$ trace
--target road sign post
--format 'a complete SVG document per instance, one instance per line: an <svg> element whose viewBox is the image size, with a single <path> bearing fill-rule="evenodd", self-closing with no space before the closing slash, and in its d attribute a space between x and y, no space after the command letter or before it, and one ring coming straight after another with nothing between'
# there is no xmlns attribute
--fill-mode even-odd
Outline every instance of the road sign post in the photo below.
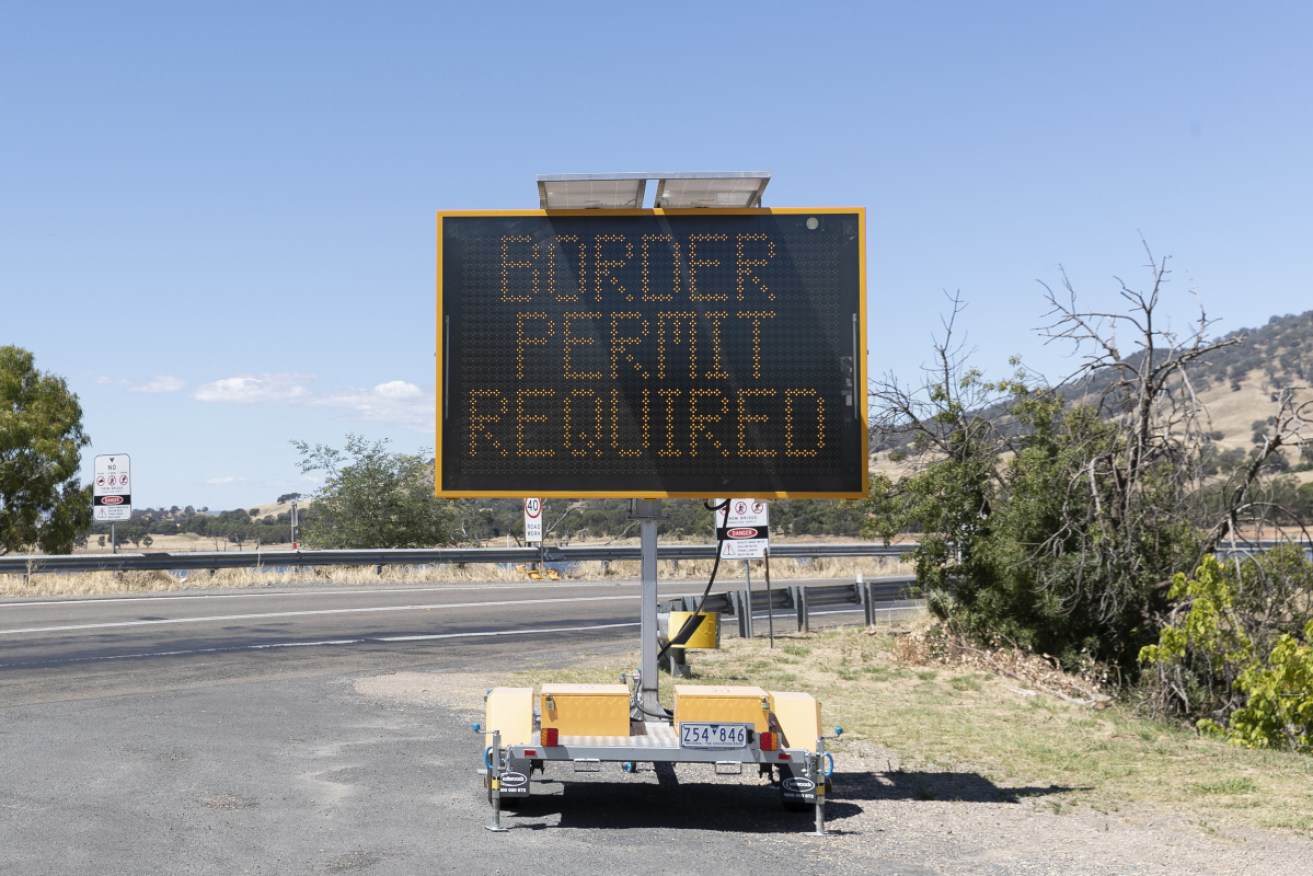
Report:
<svg viewBox="0 0 1313 876"><path fill-rule="evenodd" d="M111 552L117 553L115 522L122 520L129 520L131 516L131 490L130 459L127 454L107 454L95 456L93 470L93 520L111 523Z"/></svg>
<svg viewBox="0 0 1313 876"><path fill-rule="evenodd" d="M117 521L131 519L131 486L130 459L127 454L96 455L94 463L93 500L93 518L98 521Z"/></svg>
<svg viewBox="0 0 1313 876"><path fill-rule="evenodd" d="M716 500L717 509L714 514L721 559L759 559L765 557L769 542L769 514L767 502L759 499L745 498L734 498L726 500Z"/></svg>
<svg viewBox="0 0 1313 876"><path fill-rule="evenodd" d="M542 500L538 498L526 498L523 503L524 517L524 536L526 544L541 543L543 539L542 520Z"/></svg>

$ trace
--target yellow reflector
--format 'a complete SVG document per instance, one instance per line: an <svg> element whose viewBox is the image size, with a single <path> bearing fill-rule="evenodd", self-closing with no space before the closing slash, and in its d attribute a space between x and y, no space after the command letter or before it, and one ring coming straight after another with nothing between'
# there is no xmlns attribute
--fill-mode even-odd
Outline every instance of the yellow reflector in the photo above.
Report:
<svg viewBox="0 0 1313 876"><path fill-rule="evenodd" d="M717 649L719 645L718 612L701 612L702 621L683 647L690 649ZM673 611L669 614L668 637L672 639L679 633L687 619L693 616L693 612Z"/></svg>

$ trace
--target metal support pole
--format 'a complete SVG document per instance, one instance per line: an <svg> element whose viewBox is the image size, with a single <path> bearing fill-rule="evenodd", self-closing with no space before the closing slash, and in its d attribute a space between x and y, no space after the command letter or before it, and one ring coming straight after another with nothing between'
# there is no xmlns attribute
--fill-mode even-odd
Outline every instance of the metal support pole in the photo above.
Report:
<svg viewBox="0 0 1313 876"><path fill-rule="evenodd" d="M802 586L794 586L790 588L790 592L793 598L797 619L797 628L798 632L809 632L809 610L807 602L806 588Z"/></svg>
<svg viewBox="0 0 1313 876"><path fill-rule="evenodd" d="M769 546L764 551L765 578L768 604L768 617L769 645L772 650L774 646L773 605L773 596L771 586L769 555Z"/></svg>
<svg viewBox="0 0 1313 876"><path fill-rule="evenodd" d="M855 587L858 599L863 609L865 623L868 628L875 624L875 608L870 587L866 584L862 572L857 572L855 580Z"/></svg>
<svg viewBox="0 0 1313 876"><path fill-rule="evenodd" d="M490 789L493 812L493 824L486 827L490 832L507 832L506 828L502 827L500 821L500 808L501 796L500 787L501 763L500 730L493 730L493 741L488 762Z"/></svg>
<svg viewBox="0 0 1313 876"><path fill-rule="evenodd" d="M745 595L740 591L729 591L727 595L730 601L731 609L735 615L738 625L738 631L740 638L750 638L750 619L746 612L745 605Z"/></svg>
<svg viewBox="0 0 1313 876"><path fill-rule="evenodd" d="M816 784L815 791L815 831L805 835L823 837L828 835L825 829L824 820L824 808L826 800L826 779L823 773L823 764L825 756L824 737L819 737L817 741L815 754L810 756L812 764L812 777Z"/></svg>
<svg viewBox="0 0 1313 876"><path fill-rule="evenodd" d="M660 514L660 500L650 499L635 500L632 516L640 521L641 608L640 613L641 657L641 674L638 704L644 718L655 718L664 714L659 698L658 643L657 525Z"/></svg>
<svg viewBox="0 0 1313 876"><path fill-rule="evenodd" d="M746 587L745 592L746 638L753 638L753 612L752 589L752 582L750 568L750 561L745 558L744 563Z"/></svg>

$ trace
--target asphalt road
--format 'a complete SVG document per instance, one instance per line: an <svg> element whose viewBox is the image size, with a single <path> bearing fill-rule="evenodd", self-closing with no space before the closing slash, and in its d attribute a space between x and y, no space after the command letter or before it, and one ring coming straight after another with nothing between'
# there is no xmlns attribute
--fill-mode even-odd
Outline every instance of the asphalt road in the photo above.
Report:
<svg viewBox="0 0 1313 876"><path fill-rule="evenodd" d="M481 677L519 666L568 667L582 654L625 654L636 648L639 590L634 584L537 584L210 592L191 595L0 602L0 874L302 873L665 873L713 868L716 872L864 872L809 863L803 837L811 818L783 812L775 791L751 776L609 774L543 781L524 810L506 818L510 834L488 833L491 815L477 774L483 739L470 726L481 717ZM663 587L662 598L692 590Z"/></svg>
<svg viewBox="0 0 1313 876"><path fill-rule="evenodd" d="M625 643L636 648L640 594L637 583L440 584L426 587L291 588L272 590L220 590L174 594L78 599L0 601L0 703L8 705L144 693L286 676L393 669L442 660L456 649L488 654L489 668L517 653L521 640L540 643L590 641ZM696 593L694 586L664 583L661 598ZM861 619L856 606L838 617ZM777 628L793 622L777 614Z"/></svg>
<svg viewBox="0 0 1313 876"><path fill-rule="evenodd" d="M898 751L871 740L847 741L826 810L828 836L812 837L813 815L784 812L775 789L754 776L717 776L703 767L682 764L672 772L574 774L556 764L534 779L534 797L502 820L509 832L490 833L491 815L477 770L482 765L481 694L506 668L558 669L591 662L624 669L637 643L638 587L631 584L537 584L216 592L158 597L0 602L0 875L141 876L184 874L527 874L883 874L889 876L1160 874L1306 874L1313 844L1292 836L1203 832L1157 812L1107 813L1050 808L1066 788L1021 782L1000 786L969 769L904 767ZM663 599L681 591L663 584Z"/></svg>
<svg viewBox="0 0 1313 876"><path fill-rule="evenodd" d="M568 634L613 636L635 620L639 608L638 587L622 585L578 586L553 584L551 588L495 585L404 588L294 589L271 591L219 590L195 594L0 603L0 703L12 704L102 697L109 694L144 693L286 676L384 670L440 660L455 642L484 643L489 654L508 653L505 634L597 628Z"/></svg>

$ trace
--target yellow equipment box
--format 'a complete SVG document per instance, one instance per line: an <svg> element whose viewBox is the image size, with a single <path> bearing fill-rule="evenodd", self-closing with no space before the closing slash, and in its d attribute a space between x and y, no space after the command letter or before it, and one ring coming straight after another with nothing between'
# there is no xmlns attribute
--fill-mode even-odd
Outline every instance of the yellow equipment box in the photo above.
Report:
<svg viewBox="0 0 1313 876"><path fill-rule="evenodd" d="M770 692L771 711L775 714L787 747L815 750L817 739L822 735L821 724L821 704L813 695L800 692Z"/></svg>
<svg viewBox="0 0 1313 876"><path fill-rule="evenodd" d="M533 689L498 687L489 691L485 703L485 746L493 745L492 730L500 730L502 746L534 744L537 740L533 725Z"/></svg>
<svg viewBox="0 0 1313 876"><path fill-rule="evenodd" d="M769 730L770 701L764 689L753 686L720 686L676 685L674 689L674 717L676 729L684 722L749 723L759 732Z"/></svg>
<svg viewBox="0 0 1313 876"><path fill-rule="evenodd" d="M623 684L544 684L541 689L540 702L540 725L543 729L556 728L562 736L630 736L630 700L628 687Z"/></svg>
<svg viewBox="0 0 1313 876"><path fill-rule="evenodd" d="M702 621L694 632L683 646L677 646L689 649L719 649L719 627L718 620L719 612L701 612ZM669 617L667 636L672 639L679 633L687 619L693 616L693 612L671 611Z"/></svg>

